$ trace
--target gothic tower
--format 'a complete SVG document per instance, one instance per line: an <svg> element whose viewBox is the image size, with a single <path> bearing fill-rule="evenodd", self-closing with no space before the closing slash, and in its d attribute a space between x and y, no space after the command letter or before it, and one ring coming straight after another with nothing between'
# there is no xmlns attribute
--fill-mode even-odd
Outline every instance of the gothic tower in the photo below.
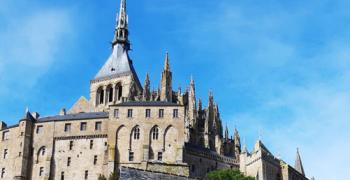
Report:
<svg viewBox="0 0 350 180"><path fill-rule="evenodd" d="M132 61L129 56L130 44L128 37L129 32L128 29L128 19L126 11L126 0L121 0L119 15L117 16L117 20L114 37L112 43L112 53L106 62L99 71L95 77L90 83L90 103L95 109L95 111L107 111L111 105L126 101L131 101L136 100L140 98L143 90L137 75L133 66Z"/></svg>
<svg viewBox="0 0 350 180"><path fill-rule="evenodd" d="M161 101L172 102L172 73L170 70L169 59L169 55L167 51L166 53L164 67L162 74L161 83L161 92L160 99Z"/></svg>
<svg viewBox="0 0 350 180"><path fill-rule="evenodd" d="M143 96L142 100L145 101L150 101L151 99L150 84L150 80L149 75L147 72L146 77L144 84Z"/></svg>

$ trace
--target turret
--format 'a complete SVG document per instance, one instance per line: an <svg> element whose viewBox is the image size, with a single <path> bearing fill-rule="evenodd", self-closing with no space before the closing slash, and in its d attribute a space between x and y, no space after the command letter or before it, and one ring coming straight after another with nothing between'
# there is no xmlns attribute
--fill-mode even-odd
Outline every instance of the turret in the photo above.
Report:
<svg viewBox="0 0 350 180"><path fill-rule="evenodd" d="M198 106L198 112L199 112L203 110L202 107L202 101L199 97Z"/></svg>
<svg viewBox="0 0 350 180"><path fill-rule="evenodd" d="M150 84L150 80L149 75L147 72L146 77L144 84L143 95L143 101L150 101L151 99Z"/></svg>
<svg viewBox="0 0 350 180"><path fill-rule="evenodd" d="M169 55L167 51L166 53L164 67L162 74L161 83L161 92L160 99L161 101L172 102L172 73L170 70L169 59Z"/></svg>
<svg viewBox="0 0 350 180"><path fill-rule="evenodd" d="M195 123L197 116L196 117L197 112L196 102L195 89L195 84L193 79L191 76L190 86L188 94L188 109L189 113L190 125L193 127L196 122Z"/></svg>
<svg viewBox="0 0 350 180"><path fill-rule="evenodd" d="M226 124L224 139L225 139L225 142L228 142L228 137L229 139L228 132L228 128Z"/></svg>
<svg viewBox="0 0 350 180"><path fill-rule="evenodd" d="M237 129L235 127L234 134L234 140L235 152L236 158L239 158L239 156L241 152L241 145L239 133Z"/></svg>

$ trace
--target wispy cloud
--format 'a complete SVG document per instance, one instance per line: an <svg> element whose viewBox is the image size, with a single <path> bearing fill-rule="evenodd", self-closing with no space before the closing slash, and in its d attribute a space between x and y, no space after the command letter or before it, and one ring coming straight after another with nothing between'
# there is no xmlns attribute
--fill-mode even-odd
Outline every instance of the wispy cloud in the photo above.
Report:
<svg viewBox="0 0 350 180"><path fill-rule="evenodd" d="M220 93L216 93L216 97L222 102L229 101L234 102L221 105L225 119L231 130L234 125L238 125L240 132L248 139L247 144L253 144L258 136L258 131L262 129L263 139L275 154L279 154L293 166L296 147L300 147L307 175L314 175L318 179L346 179L346 169L349 158L341 156L344 150L350 148L350 144L347 140L350 136L347 130L350 124L347 118L350 117L350 70L349 31L350 27L343 17L350 17L349 13L344 10L345 1L321 1L280 3L276 1L269 1L261 7L252 2L242 1L222 1L213 4L210 12L201 14L191 13L192 9L186 9L186 21L183 25L188 32L176 32L186 34L189 41L188 48L199 54L204 53L208 57L202 60L200 64L207 63L207 70L218 69L229 74L224 74L214 71L219 78L207 77L208 81L215 84ZM320 159L326 159L328 163L322 163Z"/></svg>
<svg viewBox="0 0 350 180"><path fill-rule="evenodd" d="M1 42L0 49L0 56L2 67L2 71L0 68L0 75L4 84L2 90L2 95L6 95L6 88L22 89L31 88L35 85L40 77L50 70L52 64L59 59L55 58L60 49L60 43L64 38L64 36L71 32L71 18L68 10L56 9L45 9L47 10L29 11L24 14L16 13L9 13L9 11L5 11L10 19L16 19L16 21L5 21L4 27L0 29L0 38Z"/></svg>

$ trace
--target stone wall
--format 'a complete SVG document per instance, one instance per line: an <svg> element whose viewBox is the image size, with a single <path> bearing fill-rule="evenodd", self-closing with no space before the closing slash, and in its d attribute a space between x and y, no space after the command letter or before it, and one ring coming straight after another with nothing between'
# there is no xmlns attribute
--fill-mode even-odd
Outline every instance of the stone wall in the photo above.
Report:
<svg viewBox="0 0 350 180"><path fill-rule="evenodd" d="M203 178L208 172L213 171L219 169L239 169L239 163L232 158L220 155L214 151L211 151L207 149L197 148L188 145L188 144L185 146L184 157L184 162L188 164L190 177L194 177Z"/></svg>
<svg viewBox="0 0 350 180"><path fill-rule="evenodd" d="M120 173L120 179L123 180L132 180L136 179L141 180L147 180L151 179L158 180L156 179L167 180L195 180L184 176L178 176L169 174L153 172L140 170L132 168L122 167L121 166Z"/></svg>

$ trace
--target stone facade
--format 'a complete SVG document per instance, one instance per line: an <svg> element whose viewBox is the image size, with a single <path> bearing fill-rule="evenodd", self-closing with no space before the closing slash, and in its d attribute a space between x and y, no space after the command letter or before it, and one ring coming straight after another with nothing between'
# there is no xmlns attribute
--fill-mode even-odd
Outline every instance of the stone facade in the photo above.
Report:
<svg viewBox="0 0 350 180"><path fill-rule="evenodd" d="M196 99L195 83L192 78L186 91L174 91L172 87L172 74L169 61L169 56L167 52L159 89L150 92L150 79L148 73L143 87L141 84L128 53L130 49L128 22L125 0L121 0L121 6L112 46L112 54L97 74L90 82L90 98L81 97L66 114L65 108L61 110L59 115L40 118L38 113L31 113L26 110L25 116L15 126L8 126L0 120L0 131L1 135L0 148L0 179L38 180L43 179L97 179L99 175L109 176L112 172L121 170L121 176L131 180L133 175L142 179L165 178L185 179L190 178L202 178L210 171L218 169L239 169L247 175L269 180L288 179L306 179L304 173L289 166L282 161L277 159L259 143L250 155L246 150L241 152L240 136L236 128L233 137L229 138L227 126L224 133L218 105L215 101L213 93L209 92L207 107L203 107L201 99ZM302 167L300 162L297 167Z"/></svg>
<svg viewBox="0 0 350 180"><path fill-rule="evenodd" d="M246 175L249 176L255 177L255 179L260 180L307 180L304 173L290 166L282 160L274 156L265 146L259 139L255 145L253 150L250 154L245 148L240 157L240 171Z"/></svg>

